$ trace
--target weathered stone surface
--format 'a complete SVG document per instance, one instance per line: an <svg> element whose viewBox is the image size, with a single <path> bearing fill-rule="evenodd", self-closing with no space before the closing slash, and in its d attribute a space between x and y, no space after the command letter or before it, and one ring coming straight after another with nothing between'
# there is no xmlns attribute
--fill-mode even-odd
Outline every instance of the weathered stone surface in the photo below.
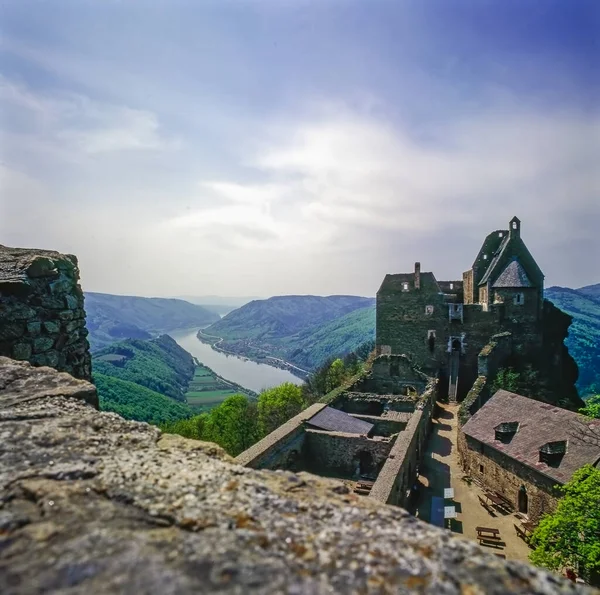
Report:
<svg viewBox="0 0 600 595"><path fill-rule="evenodd" d="M94 387L65 375L0 358L0 571L4 594L63 592L76 593L426 593L550 594L591 592L561 578L515 562L501 560L476 545L419 521L399 508L386 506L350 493L340 483L308 475L253 470L232 464L217 446L166 436L149 425L126 421L113 413L100 413L77 399L89 399Z"/></svg>
<svg viewBox="0 0 600 595"><path fill-rule="evenodd" d="M61 371L66 371L79 378L91 380L91 360L85 327L85 313L83 309L83 294L79 285L79 273L75 256L40 250L10 248L0 245L0 355L28 360L35 365L58 366ZM63 328L64 324L72 324L71 334Z"/></svg>

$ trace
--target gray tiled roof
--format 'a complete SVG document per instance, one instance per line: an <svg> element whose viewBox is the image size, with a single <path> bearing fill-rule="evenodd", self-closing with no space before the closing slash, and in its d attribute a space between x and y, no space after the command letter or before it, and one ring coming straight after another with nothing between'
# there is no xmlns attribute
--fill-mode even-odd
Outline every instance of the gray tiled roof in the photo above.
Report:
<svg viewBox="0 0 600 595"><path fill-rule="evenodd" d="M493 284L493 288L522 288L533 287L523 267L518 260L512 260L506 267Z"/></svg>
<svg viewBox="0 0 600 595"><path fill-rule="evenodd" d="M364 421L351 416L344 412L330 407L326 407L307 421L307 424L316 428L324 430L348 433L357 434L367 434L373 428L373 424Z"/></svg>
<svg viewBox="0 0 600 595"><path fill-rule="evenodd" d="M465 434L546 475L561 483L566 483L577 469L588 463L598 465L600 458L600 420L591 420L580 414L499 389L493 396L462 428ZM558 466L552 467L539 461L539 449L549 442L567 441L567 449ZM494 428L502 423L519 421L518 429L510 442L504 443L496 440Z"/></svg>

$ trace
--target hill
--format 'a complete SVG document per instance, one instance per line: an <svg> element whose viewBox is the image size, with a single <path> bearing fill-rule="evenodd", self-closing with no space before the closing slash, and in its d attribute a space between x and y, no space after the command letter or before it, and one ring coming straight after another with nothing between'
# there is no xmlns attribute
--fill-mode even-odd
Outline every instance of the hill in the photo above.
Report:
<svg viewBox="0 0 600 595"><path fill-rule="evenodd" d="M553 302L559 308L572 316L573 320L566 343L571 354L579 366L579 378L577 384L580 394L584 397L594 394L600 394L600 305L600 284L577 289L558 287L551 287L546 290L546 298Z"/></svg>
<svg viewBox="0 0 600 595"><path fill-rule="evenodd" d="M99 395L101 410L115 412L127 419L157 424L183 419L189 417L193 414L192 410L186 403L182 403L133 382L95 372L93 376Z"/></svg>
<svg viewBox="0 0 600 595"><path fill-rule="evenodd" d="M94 374L101 374L137 384L176 400L184 402L187 388L194 375L196 365L192 356L167 335L163 335L155 339L147 340L130 339L110 345L94 354L92 363Z"/></svg>
<svg viewBox="0 0 600 595"><path fill-rule="evenodd" d="M181 328L188 328L208 325L220 319L219 315L203 307L178 299L137 297L85 292L85 307L89 339L92 351L96 351L104 346L126 338L139 339L148 339L159 334Z"/></svg>
<svg viewBox="0 0 600 595"><path fill-rule="evenodd" d="M198 336L203 340L215 343L227 351L262 361L267 356L281 358L307 370L315 369L329 357L351 352L361 344L374 338L375 310L375 298L352 296L279 296L264 300L254 301L230 313L220 321L203 330Z"/></svg>
<svg viewBox="0 0 600 595"><path fill-rule="evenodd" d="M266 341L288 337L302 331L308 327L316 327L358 309L375 304L374 298L351 296L307 296L278 296L263 300L255 300L235 310L205 330L206 334L218 336L226 340L251 339Z"/></svg>

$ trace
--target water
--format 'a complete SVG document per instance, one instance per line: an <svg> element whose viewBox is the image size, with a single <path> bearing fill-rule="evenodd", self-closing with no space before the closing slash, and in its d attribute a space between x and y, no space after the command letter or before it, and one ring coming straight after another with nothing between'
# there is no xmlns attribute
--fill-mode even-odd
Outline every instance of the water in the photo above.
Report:
<svg viewBox="0 0 600 595"><path fill-rule="evenodd" d="M256 392L288 382L300 385L303 381L286 370L281 369L265 364L260 364L234 356L225 354L215 350L209 345L197 340L197 330L185 331L173 331L168 334L183 348L216 373L224 378Z"/></svg>

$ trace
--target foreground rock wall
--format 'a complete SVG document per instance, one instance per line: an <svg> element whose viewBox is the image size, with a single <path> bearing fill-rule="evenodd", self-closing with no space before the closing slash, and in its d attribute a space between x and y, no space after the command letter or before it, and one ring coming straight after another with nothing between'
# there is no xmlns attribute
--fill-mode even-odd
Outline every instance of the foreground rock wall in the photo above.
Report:
<svg viewBox="0 0 600 595"><path fill-rule="evenodd" d="M83 302L83 293L79 284L79 271L76 256L64 255L57 252L11 248L0 246L0 355L20 360L26 360L35 365L46 365L69 373L78 378L91 380L91 363Z"/></svg>
<svg viewBox="0 0 600 595"><path fill-rule="evenodd" d="M344 593L527 594L592 593L561 578L519 563L502 560L472 543L421 522L404 511L349 493L342 484L308 475L253 470L235 464L218 446L167 435L146 424L126 421L115 414L95 411L95 387L46 368L32 368L29 364L0 358L0 580L3 595L42 593L294 593Z"/></svg>

